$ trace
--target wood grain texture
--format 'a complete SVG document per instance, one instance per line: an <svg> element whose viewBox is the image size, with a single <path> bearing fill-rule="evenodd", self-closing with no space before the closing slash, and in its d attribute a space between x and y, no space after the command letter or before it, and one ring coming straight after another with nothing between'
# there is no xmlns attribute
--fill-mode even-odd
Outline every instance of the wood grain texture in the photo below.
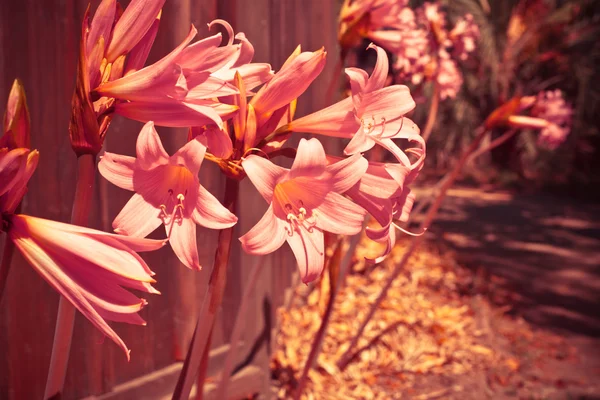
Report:
<svg viewBox="0 0 600 400"><path fill-rule="evenodd" d="M0 1L0 110L4 110L8 93L14 78L20 77L25 84L32 121L32 146L40 151L39 166L29 185L29 192L23 204L23 213L60 221L68 221L73 200L76 159L70 147L67 131L74 80L81 20L87 4L81 0ZM158 276L157 288L162 296L145 295L150 304L140 313L148 323L146 327L114 324L115 329L131 349L132 360L128 364L124 355L112 342L107 340L81 315L77 315L64 399L72 399L109 392L115 386L170 365L185 356L213 262L217 232L201 228L198 232L198 248L203 271L196 273L185 268L168 247L143 256ZM167 0L157 38L149 59L150 63L165 55L185 37L192 22L198 29L200 38L210 35L206 24L217 17L229 20L236 32L244 32L256 48L255 61L271 63L276 72L298 44L305 50L317 50L324 45L329 54L325 70L298 102L298 116L326 105L324 96L338 55L335 36L338 2L334 0ZM42 397L48 366L59 297L18 254L13 261L5 295L0 305L0 399L15 400ZM273 325L276 307L283 301L283 294L296 268L292 253L287 246L272 255L258 258L245 255L235 239L223 306L213 334L213 348L227 344L248 274L253 262L264 263L246 320L245 345L239 356L246 356L253 342L269 324ZM91 222L93 227L110 231L112 221L132 194L110 184L99 176ZM106 151L134 155L136 136L142 124L116 117L110 127L105 146ZM259 220L266 208L265 202L246 179L242 184L242 200L239 205L240 220L235 232L237 238L245 233ZM223 197L224 179L213 165L206 161L200 173L200 182L219 199ZM186 139L186 130L157 128L168 153L174 152ZM270 349L264 343L252 362L267 369ZM339 152L343 144L325 143L332 152ZM269 374L263 374L263 389L267 390ZM164 237L164 231L157 230L151 237ZM92 0L92 12L100 1Z"/></svg>

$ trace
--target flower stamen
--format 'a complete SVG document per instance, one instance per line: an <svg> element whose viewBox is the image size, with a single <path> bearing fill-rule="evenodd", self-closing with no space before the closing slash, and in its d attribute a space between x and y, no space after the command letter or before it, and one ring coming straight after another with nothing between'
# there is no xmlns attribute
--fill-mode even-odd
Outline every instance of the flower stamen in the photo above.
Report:
<svg viewBox="0 0 600 400"><path fill-rule="evenodd" d="M309 241L319 254L323 254L323 252L319 250L319 247L310 234L314 232L314 228L316 224L317 215L316 211L312 211L311 216L307 218L308 211L303 206L302 200L299 203L298 213L294 214L292 205L288 203L285 206L286 211L288 212L287 216L288 226L286 226L286 230L289 236L293 236L294 232L298 233L303 241L305 237L308 237ZM303 229L310 235L302 235L302 229Z"/></svg>
<svg viewBox="0 0 600 400"><path fill-rule="evenodd" d="M168 213L166 204L159 205L160 211L159 217L162 221L165 226L169 226L169 231L167 236L170 238L173 228L174 224L176 223L180 225L184 219L184 211L185 209L184 204L185 196L180 193L176 196L177 202L173 208L172 213ZM173 194L173 191L169 188L169 194L171 198Z"/></svg>

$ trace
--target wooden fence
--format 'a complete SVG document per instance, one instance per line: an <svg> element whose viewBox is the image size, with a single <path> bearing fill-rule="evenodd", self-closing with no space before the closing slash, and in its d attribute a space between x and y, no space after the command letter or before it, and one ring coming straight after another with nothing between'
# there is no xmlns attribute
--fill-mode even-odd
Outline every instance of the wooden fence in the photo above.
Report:
<svg viewBox="0 0 600 400"><path fill-rule="evenodd" d="M0 8L0 110L4 110L8 93L14 78L19 77L25 83L32 120L32 147L40 150L40 162L23 205L24 214L68 222L74 194L75 157L70 147L67 131L74 80L81 20L87 4L87 0L1 0ZM184 358L213 261L217 232L201 229L197 236L203 271L195 273L181 266L168 247L144 257L157 275L161 296L146 296L150 304L141 313L148 323L146 327L113 324L132 351L132 362L127 362L121 350L107 340L81 315L77 316L64 398L71 399L110 392L115 386L170 366ZM327 68L299 101L298 115L325 106L325 92L336 62L336 22L339 5L338 0L166 0L158 36L150 57L152 62L167 53L186 36L191 22L197 27L202 38L208 35L206 23L216 18L227 19L237 32L244 31L256 48L256 62L270 62L276 71L299 43L305 50L315 50L323 46L329 51ZM0 399L42 399L49 362L59 296L33 270L20 256L16 254L11 269L7 289L0 305ZM250 346L262 332L270 332L276 306L282 302L284 288L288 287L295 264L287 245L271 256L258 258L245 255L235 240L223 307L212 338L213 349L228 342L246 278L253 263L262 263L261 275L250 306L244 338L246 345L240 355L247 355ZM92 219L92 227L109 230L111 222L132 193L116 188L99 176ZM238 237L256 223L267 206L247 180L243 182L236 232ZM141 124L116 117L107 135L106 150L133 155L136 136ZM223 177L207 161L201 172L201 182L218 197L222 197ZM168 152L173 152L185 141L186 131L158 128ZM265 341L252 362L267 367L269 341ZM263 388L268 386L268 374L264 374ZM93 0L92 11L100 1Z"/></svg>

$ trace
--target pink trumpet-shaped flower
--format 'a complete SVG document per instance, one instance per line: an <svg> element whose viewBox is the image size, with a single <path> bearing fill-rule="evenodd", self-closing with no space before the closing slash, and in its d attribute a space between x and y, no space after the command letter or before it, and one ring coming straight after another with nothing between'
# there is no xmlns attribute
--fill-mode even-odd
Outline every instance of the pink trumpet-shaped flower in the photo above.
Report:
<svg viewBox="0 0 600 400"><path fill-rule="evenodd" d="M138 137L136 148L137 158L108 153L103 156L99 164L99 171L109 181L119 187L136 192L112 223L117 232L136 237L144 237L164 223L173 250L182 263L191 269L200 270L196 240L196 224L215 229L223 229L234 225L238 218L220 204L218 200L200 184L197 176L207 148L198 138L191 140L173 155L169 156L164 149L152 122L148 122L142 129Z"/></svg>
<svg viewBox="0 0 600 400"><path fill-rule="evenodd" d="M293 121L281 128L290 131L312 133L352 139L344 151L348 155L367 151L377 144L387 149L403 164L417 168L423 163L425 151L425 142L419 134L419 130L415 123L403 116L408 112L415 108L415 103L407 86L397 85L384 87L388 71L388 57L383 49L372 44L368 47L375 49L378 55L377 62L373 72L370 78L365 71L357 68L347 68L346 73L351 81L352 96L324 109ZM422 148L410 150L420 155L419 160L412 164L405 153L391 139L406 139L417 142Z"/></svg>
<svg viewBox="0 0 600 400"><path fill-rule="evenodd" d="M570 132L572 123L573 109L564 99L561 91L557 89L553 91L540 92L537 97L536 101L531 111L532 116L548 121L548 125L541 130L538 140L539 143L551 149L555 149L565 141Z"/></svg>
<svg viewBox="0 0 600 400"><path fill-rule="evenodd" d="M417 178L419 170L399 164L392 164L369 162L367 170L358 182L343 193L367 211L381 225L380 229L366 227L366 235L372 240L387 244L384 252L374 259L368 261L380 262L391 252L396 240L396 229L411 234L399 226L396 221L401 222L407 222L415 197L408 186ZM332 168L341 164L338 157L328 156L328 160Z"/></svg>
<svg viewBox="0 0 600 400"><path fill-rule="evenodd" d="M10 215L5 220L8 224L8 234L10 239L33 268L56 290L74 305L91 323L123 349L129 358L129 350L123 341L105 321L109 320L145 326L145 322L137 313L148 303L122 288L124 287L155 294L160 294L150 285L156 281L152 278L153 273L142 259L136 252L156 250L164 245L167 241L135 238L128 237L24 215Z"/></svg>
<svg viewBox="0 0 600 400"><path fill-rule="evenodd" d="M365 210L341 195L356 183L364 173L367 167L367 161L358 154L331 165L327 165L325 152L320 142L314 138L309 140L301 139L295 159L291 169L282 168L263 158L253 155L248 156L241 164L254 185L270 206L262 218L250 231L240 238L244 250L251 254L264 255L275 251L287 240L296 258L302 280L305 284L312 281L321 273L324 266L324 231L340 234L354 235L361 231Z"/></svg>
<svg viewBox="0 0 600 400"><path fill-rule="evenodd" d="M24 215L15 215L14 211L25 193L27 184L37 165L38 152L22 148L12 150L0 149L0 231L6 231L9 238L34 269L55 289L68 300L95 326L124 350L129 360L129 351L124 343L108 324L107 320L146 325L137 312L148 303L123 288L130 288L150 293L159 294L151 285L154 281L152 272L136 252L154 250L163 246L167 241L132 238L77 226Z"/></svg>

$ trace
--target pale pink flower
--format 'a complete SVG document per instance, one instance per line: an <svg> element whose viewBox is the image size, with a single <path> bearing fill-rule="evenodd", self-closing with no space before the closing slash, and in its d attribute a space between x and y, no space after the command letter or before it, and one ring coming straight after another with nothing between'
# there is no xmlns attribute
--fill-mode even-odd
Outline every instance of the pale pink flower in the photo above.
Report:
<svg viewBox="0 0 600 400"><path fill-rule="evenodd" d="M518 99L518 104L515 106L508 103L498 109L496 118L492 118L494 114L489 118L490 122L487 124L504 124L516 128L528 128L541 130L538 139L538 143L550 149L554 149L564 142L570 131L571 127L573 110L570 105L566 103L560 90L549 91L541 92L536 96L528 96ZM516 114L523 111L531 107L530 116ZM505 119L501 119L504 114L506 114ZM507 109L503 113L503 108Z"/></svg>
<svg viewBox="0 0 600 400"><path fill-rule="evenodd" d="M361 231L365 210L341 195L359 180L367 168L367 161L358 155L328 166L324 149L320 142L314 138L309 140L301 139L296 157L291 169L282 168L263 158L253 155L248 156L242 163L243 168L254 185L270 206L262 218L250 231L240 238L244 250L249 253L262 255L274 252L287 241L295 255L303 283L307 283L317 278L324 266L324 241L323 230L337 234L354 235Z"/></svg>
<svg viewBox="0 0 600 400"><path fill-rule="evenodd" d="M344 151L348 155L369 150L376 144L385 148L393 154L397 160L405 165L410 165L414 168L423 163L425 151L425 143L419 133L418 126L404 115L416 106L407 86L397 85L384 87L388 69L388 59L384 50L378 46L370 45L378 54L377 63L370 78L365 71L357 68L347 68L346 73L350 80L352 91L352 96L324 109L291 122L282 128L290 131L312 133L352 139ZM413 164L404 152L394 143L392 139L407 139L418 143L422 148L409 150L419 154L419 160Z"/></svg>
<svg viewBox="0 0 600 400"><path fill-rule="evenodd" d="M220 204L218 200L200 184L197 176L206 151L205 145L197 138L190 141L170 157L164 149L152 122L148 122L143 128L138 137L136 148L137 158L105 152L99 164L99 171L108 180L119 187L136 192L112 223L116 232L131 236L144 237L164 223L172 249L181 262L189 268L200 270L196 240L196 224L213 229L222 229L233 226L237 221L237 217Z"/></svg>
<svg viewBox="0 0 600 400"><path fill-rule="evenodd" d="M531 115L548 121L548 125L541 130L538 140L539 143L551 149L554 149L564 142L570 132L571 128L573 112L572 107L563 99L561 90L540 92L537 97L536 101L531 110Z"/></svg>
<svg viewBox="0 0 600 400"><path fill-rule="evenodd" d="M129 351L124 343L108 324L106 320L145 325L144 320L136 313L148 303L123 288L130 288L149 293L159 294L152 286L154 274L136 252L154 250L163 246L166 241L132 238L24 215L15 215L14 211L26 192L26 186L37 165L38 152L22 148L12 150L0 149L0 231L6 231L9 238L33 268L56 290L69 301L95 326L124 350L129 360Z"/></svg>
<svg viewBox="0 0 600 400"><path fill-rule="evenodd" d="M92 100L91 91L100 84L118 79L128 72L141 68L145 62L157 32L161 9L166 0L132 0L127 8L122 13L118 12L117 0L102 0L90 24L89 19L89 8L84 17L79 48L79 56L75 89L72 99L72 110L69 131L72 147L79 154L88 153L97 154L101 149L104 138L112 117L114 98L97 96Z"/></svg>
<svg viewBox="0 0 600 400"><path fill-rule="evenodd" d="M238 142L240 150L246 151L251 148L255 148L266 136L293 119L295 108L296 100L308 87L320 73L325 65L326 52L322 49L312 52L302 52L300 46L291 54L281 68L268 82L264 84L252 98L248 99L250 88L246 86L247 82L240 76L234 84L239 92L224 100L240 108L232 120L233 133L225 127L221 129L213 125L193 129L193 135L203 134L207 139L209 151L218 157L227 158L232 154L233 148L232 136ZM282 146L288 136L266 143L265 151L273 150Z"/></svg>
<svg viewBox="0 0 600 400"><path fill-rule="evenodd" d="M153 273L142 259L136 252L155 250L162 247L166 241L136 238L102 232L91 229L23 215L11 215L7 217L9 238L33 268L56 290L76 307L92 324L124 350L129 360L129 350L122 340L107 323L106 320L142 325L147 324L137 313L147 304L146 300L140 299L123 288L134 289L148 293L160 294L150 285L156 281L152 278Z"/></svg>
<svg viewBox="0 0 600 400"><path fill-rule="evenodd" d="M371 40L391 51L398 50L401 35L405 30L405 26L415 19L408 5L408 0L346 0L342 6L339 22L338 37L343 49L355 46L359 44L356 39L363 37Z"/></svg>
<svg viewBox="0 0 600 400"><path fill-rule="evenodd" d="M436 78L439 86L440 94L440 98L443 100L449 98L455 99L463 83L463 78L461 73L458 69L456 62L449 57L446 57L447 53L443 56L440 56L439 61L439 70Z"/></svg>
<svg viewBox="0 0 600 400"><path fill-rule="evenodd" d="M448 33L446 14L440 10L440 4L426 2L414 15L414 20L405 25L396 45L389 48L396 57L394 68L399 79L409 79L413 84L417 85L427 81L436 81L440 86L440 99L455 98L463 82L462 75L458 69L457 60L465 61L476 48L476 42L479 36L479 30L470 13L458 20L453 29Z"/></svg>
<svg viewBox="0 0 600 400"><path fill-rule="evenodd" d="M417 177L419 170L398 164L369 162L367 170L358 182L343 193L363 208L382 226L378 229L366 227L366 236L375 241L385 243L386 247L382 254L374 259L366 259L376 263L380 262L391 252L396 240L395 230L398 229L405 233L411 234L397 224L400 222L407 222L409 217L415 197L408 186ZM328 156L327 158L332 168L340 164L340 157Z"/></svg>
<svg viewBox="0 0 600 400"><path fill-rule="evenodd" d="M449 34L449 38L452 43L452 55L454 59L467 60L470 54L475 51L477 41L480 35L480 31L471 14L467 14L458 20Z"/></svg>

